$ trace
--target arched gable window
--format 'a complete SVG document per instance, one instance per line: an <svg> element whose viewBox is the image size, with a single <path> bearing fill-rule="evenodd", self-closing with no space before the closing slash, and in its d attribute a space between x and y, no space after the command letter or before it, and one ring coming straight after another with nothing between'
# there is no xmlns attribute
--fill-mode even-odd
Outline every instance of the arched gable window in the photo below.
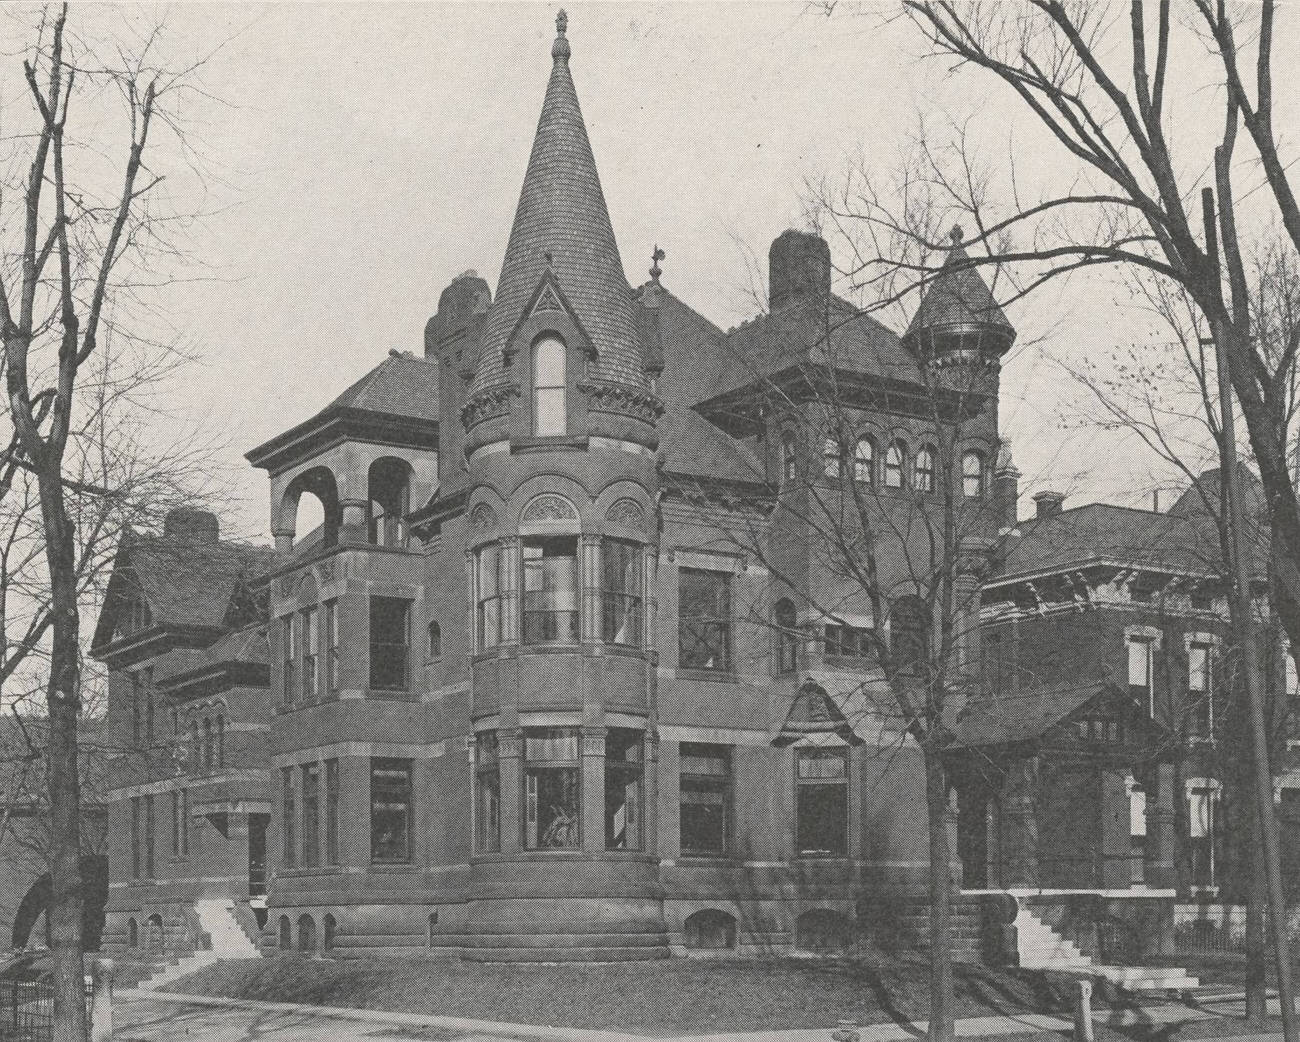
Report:
<svg viewBox="0 0 1300 1042"><path fill-rule="evenodd" d="M781 479L783 484L790 483L796 479L797 473L797 447L795 433L787 431L781 436Z"/></svg>
<svg viewBox="0 0 1300 1042"><path fill-rule="evenodd" d="M855 447L854 462L854 479L869 486L874 484L874 463L875 447L873 441L865 436L858 439Z"/></svg>
<svg viewBox="0 0 1300 1042"><path fill-rule="evenodd" d="M826 477L838 479L842 474L844 465L843 456L839 439L832 435L824 439L822 452L823 464L823 472Z"/></svg>
<svg viewBox="0 0 1300 1042"><path fill-rule="evenodd" d="M797 613L792 601L783 598L776 603L773 614L774 631L775 671L779 674L797 670L797 656L799 640L797 630Z"/></svg>
<svg viewBox="0 0 1300 1042"><path fill-rule="evenodd" d="M981 498L984 493L984 473L983 458L978 452L968 451L963 456L962 462L963 494L966 498Z"/></svg>
<svg viewBox="0 0 1300 1042"><path fill-rule="evenodd" d="M567 404L566 347L561 341L553 337L547 337L537 342L533 349L533 431L536 436L553 436L565 434L567 429L566 408Z"/></svg>
<svg viewBox="0 0 1300 1042"><path fill-rule="evenodd" d="M885 484L887 488L899 489L903 487L905 448L901 441L893 441L888 448L885 463Z"/></svg>
<svg viewBox="0 0 1300 1042"><path fill-rule="evenodd" d="M915 491L923 493L933 493L935 489L935 453L933 448L929 446L922 446L918 451L915 458L913 473L913 487Z"/></svg>

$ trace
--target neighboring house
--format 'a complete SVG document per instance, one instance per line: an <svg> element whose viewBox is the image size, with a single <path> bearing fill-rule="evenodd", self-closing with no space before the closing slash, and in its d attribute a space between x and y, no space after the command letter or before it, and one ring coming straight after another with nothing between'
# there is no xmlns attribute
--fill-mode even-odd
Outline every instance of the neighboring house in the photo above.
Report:
<svg viewBox="0 0 1300 1042"><path fill-rule="evenodd" d="M1037 514L1007 537L999 567L982 589L982 643L990 698L969 708L958 734L973 739L990 718L1014 715L1021 721L989 770L986 747L967 757L972 782L962 791L962 851L967 886L1117 887L1141 884L1178 890L1179 896L1242 903L1247 889L1251 781L1248 721L1239 658L1228 623L1228 589L1212 507L1218 507L1219 473L1212 469L1163 513L1098 504L1064 509L1061 495L1047 492L1036 495ZM1263 624L1261 669L1274 745L1271 751L1287 878L1300 879L1300 759L1295 665L1276 623L1267 620L1267 542L1263 524L1257 524L1254 596ZM1263 493L1253 475L1243 474L1252 519L1264 519Z"/></svg>
<svg viewBox="0 0 1300 1042"><path fill-rule="evenodd" d="M211 514L175 513L163 536L124 543L93 647L112 672L109 718L127 747L114 778L108 944L122 948L199 931L198 902L229 899L250 934L265 891L264 948L349 954L445 952L483 960L623 960L719 948L749 953L836 949L860 933L886 947L923 945L928 927L926 808L920 754L863 693L888 691L863 633L877 624L799 524L803 497L869 489L883 528L903 533L881 550L891 648L924 648L929 629L909 585L904 551L925 552L925 527L900 522L941 510L935 448L941 432L958 431L954 465L970 564L961 575L970 623L980 618L979 576L989 567L986 621L995 645L1011 630L1068 625L1066 613L1022 605L1048 519L1016 527L1016 474L997 430L1000 361L1016 336L956 241L902 336L831 295L828 245L814 234L783 232L769 251L770 312L725 333L663 287L657 254L648 284L627 284L569 69L564 23L495 295L471 272L449 284L425 330L424 358L394 352L319 413L247 454L270 478L272 551L221 541ZM1117 806L1116 771L1133 793L1182 754L1128 694L1121 626L1063 683L1024 668L1048 637L1021 640L999 679L957 719L958 854L980 890L1013 885L988 823L1005 779L972 764L994 762L1028 786L1045 737L1087 733L1093 786ZM1127 831L1122 870L1062 832L1068 886L1097 890L1143 882L1146 865ZM818 379L834 380L843 395L850 452L819 426ZM959 403L925 389L924 358L978 377ZM727 533L738 529L762 541L769 562L805 585L785 590ZM975 954L980 900L958 898L959 944ZM1068 588L1116 582L1073 561L1060 565ZM1033 873L1053 852L1020 847L1016 871ZM966 662L984 662L978 625L967 627ZM1095 628L1111 616L1070 603L1071 617ZM320 525L298 527L303 496L318 501ZM808 607L813 600L837 605L833 618ZM1125 759L1098 747L1125 743Z"/></svg>
<svg viewBox="0 0 1300 1042"><path fill-rule="evenodd" d="M46 740L46 721L39 716L0 715L0 950L48 945L48 908L52 895L49 870L46 804L42 763ZM102 719L90 719L80 722L81 848L80 870L83 888L83 940L88 950L98 949L105 916L109 868L104 773L108 757Z"/></svg>
<svg viewBox="0 0 1300 1042"><path fill-rule="evenodd" d="M104 946L108 951L170 943L196 945L199 928L193 920L194 903L201 898L229 898L250 934L257 936L256 910L265 898L265 835L272 797L266 743L270 710L264 593L255 592L251 581L272 566L270 549L220 540L217 518L200 510L173 510L160 536L129 535L120 546L91 650L110 670L107 731L111 741L109 808L111 878Z"/></svg>

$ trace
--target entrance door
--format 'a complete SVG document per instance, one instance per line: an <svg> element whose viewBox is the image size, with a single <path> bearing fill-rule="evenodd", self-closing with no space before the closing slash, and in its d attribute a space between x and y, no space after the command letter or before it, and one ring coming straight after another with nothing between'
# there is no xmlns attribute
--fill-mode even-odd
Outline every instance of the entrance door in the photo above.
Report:
<svg viewBox="0 0 1300 1042"><path fill-rule="evenodd" d="M266 814L250 814L248 826L249 830L248 851L248 892L250 898L260 898L266 896L266 834L270 816Z"/></svg>
<svg viewBox="0 0 1300 1042"><path fill-rule="evenodd" d="M1048 889L1091 889L1100 886L1099 870L1101 857L1101 795L1098 771L1090 766L1045 764L1041 773L1036 815L1039 834L1040 884Z"/></svg>

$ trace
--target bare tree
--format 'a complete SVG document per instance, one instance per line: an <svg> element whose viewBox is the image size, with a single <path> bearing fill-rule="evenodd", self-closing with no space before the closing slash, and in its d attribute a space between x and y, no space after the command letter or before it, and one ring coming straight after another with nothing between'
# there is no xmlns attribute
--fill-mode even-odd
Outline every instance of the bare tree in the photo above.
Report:
<svg viewBox="0 0 1300 1042"><path fill-rule="evenodd" d="M770 597L750 607L751 623L770 629L776 657L788 669L814 646L821 657L817 670L835 675L837 713L878 742L877 754L888 761L904 750L920 752L927 819L931 1039L949 1039L953 1032L953 782L947 766L958 712L982 685L982 663L976 650L979 578L998 544L1008 506L991 488L998 450L995 415L999 360L1015 334L989 317L983 339L969 337L965 351L951 351L923 332L903 346L870 315L828 292L811 292L797 305L774 308L757 337L735 336L722 351L745 392L722 407L714 422L766 431L757 444L769 455L764 467L735 478L770 489L755 498L670 472L662 475L667 493L692 501L718 542L762 566L773 578ZM892 353L876 347L885 337L893 341ZM973 313L989 304L986 289Z"/></svg>
<svg viewBox="0 0 1300 1042"><path fill-rule="evenodd" d="M1300 211L1274 125L1276 91L1273 66L1277 4L1270 0L1253 7L1195 0L1186 19L1167 1L1150 10L1137 0L1122 14L1115 7L1036 0L1018 5L905 0L901 9L937 57L952 64L953 75L971 75L1007 89L1062 150L1051 181L1035 198L1025 198L1015 177L1004 206L979 206L986 184L965 177L972 167L958 163L937 179L982 213L973 222L982 241L1001 243L989 252L1009 270L1021 272L1005 296L1023 296L1050 280L1087 269L1119 265L1147 270L1182 288L1194 302L1205 331L1215 337L1242 413L1266 496L1276 553L1276 608L1293 646L1300 646L1300 506L1287 435L1294 360L1300 341L1293 337L1271 356L1254 337L1247 262L1251 240L1277 225L1292 256L1300 249ZM1249 687L1257 787L1272 904L1282 894L1262 700L1253 681ZM1221 129L1209 150L1197 156L1194 135L1173 135L1170 97L1194 95L1209 102ZM861 219L888 229L906 227L906 215L878 195L842 219ZM1274 915L1274 942L1285 1007L1293 1001L1281 917ZM869 278L872 266L927 277L926 270L906 257L866 258L858 277ZM1207 223L1197 211L1197 190L1206 182L1218 197ZM1296 1039L1293 1010L1285 1009L1287 1040ZM971 256L972 267L990 262Z"/></svg>
<svg viewBox="0 0 1300 1042"><path fill-rule="evenodd" d="M166 280L168 265L178 255L168 239L168 205L158 190L166 175L153 165L158 130L177 132L177 120L164 103L187 87L189 69L170 73L156 62L158 32L105 45L103 55L70 28L67 6L42 14L22 63L28 109L11 111L7 120L15 174L0 199L14 218L0 245L0 334L12 437L0 463L12 482L30 476L35 486L19 490L39 507L39 536L48 591L47 607L35 607L25 630L28 657L48 630L44 685L47 730L43 774L47 793L52 891L50 916L55 992L55 1039L80 1042L86 1037L82 976L78 722L83 706L80 614L87 570L78 528L85 496L115 499L126 491L103 483L122 474L90 473L102 459L77 450L78 431L108 449L111 443L95 435L95 396L115 393L113 381L121 372L104 365L107 380L85 382L113 320L132 312L143 325L143 301ZM148 334L125 332L119 324L117 335L140 344ZM90 558L103 557L97 536L90 543Z"/></svg>

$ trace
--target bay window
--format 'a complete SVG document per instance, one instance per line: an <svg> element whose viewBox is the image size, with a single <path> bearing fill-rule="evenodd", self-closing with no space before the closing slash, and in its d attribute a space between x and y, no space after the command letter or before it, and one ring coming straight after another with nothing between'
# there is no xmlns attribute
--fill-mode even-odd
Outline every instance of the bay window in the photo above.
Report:
<svg viewBox="0 0 1300 1042"><path fill-rule="evenodd" d="M848 826L848 760L846 750L838 748L801 748L796 750L796 852L800 857L843 857L847 855Z"/></svg>
<svg viewBox="0 0 1300 1042"><path fill-rule="evenodd" d="M641 850L641 813L643 778L643 732L630 729L612 728L607 731L604 778L605 782L605 845L608 850Z"/></svg>
<svg viewBox="0 0 1300 1042"><path fill-rule="evenodd" d="M579 644L578 613L578 571L577 538L573 536L527 539L523 547L524 589L524 644Z"/></svg>
<svg viewBox="0 0 1300 1042"><path fill-rule="evenodd" d="M476 613L479 651L487 650L497 647L502 641L502 553L499 544L488 544L478 550L476 558L476 575L477 597Z"/></svg>
<svg viewBox="0 0 1300 1042"><path fill-rule="evenodd" d="M642 583L642 555L640 546L626 541L606 540L603 547L602 573L602 636L605 643L639 646L642 641L643 604Z"/></svg>
<svg viewBox="0 0 1300 1042"><path fill-rule="evenodd" d="M580 823L581 817L579 736L577 730L558 728L525 729L524 736L525 780L524 837L526 849L577 849L580 844Z"/></svg>

